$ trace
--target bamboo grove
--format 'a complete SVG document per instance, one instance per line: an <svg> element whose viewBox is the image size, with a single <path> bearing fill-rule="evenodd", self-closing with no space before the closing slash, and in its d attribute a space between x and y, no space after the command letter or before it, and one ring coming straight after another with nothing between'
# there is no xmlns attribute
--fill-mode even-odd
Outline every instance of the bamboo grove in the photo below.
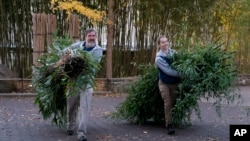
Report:
<svg viewBox="0 0 250 141"><path fill-rule="evenodd" d="M249 73L250 63L248 44L250 28L249 23L249 12L250 2L246 0L155 0L77 0L89 8L108 12L108 5L109 1L114 1L114 22L114 31L112 61L113 77L122 77L140 75L139 65L153 63L155 55L155 42L157 37L162 34L166 35L172 42L172 48L178 49L183 48L187 49L196 44L205 44L219 40L226 41L225 48L236 51L236 62L239 69L239 73L244 74ZM53 12L50 4L50 0L0 0L0 63L5 65L18 73L18 76L27 78L31 77L32 55L32 13L44 13L49 14ZM107 36L107 25L102 22L94 23L83 15L80 15L81 19L81 34L87 27L93 27L97 29L100 35L98 41L104 47L103 41L105 41ZM67 20L67 10L54 12L57 16L58 22L57 26L59 35L66 35L68 28L65 23ZM104 58L101 69L97 77L105 77L106 58Z"/></svg>

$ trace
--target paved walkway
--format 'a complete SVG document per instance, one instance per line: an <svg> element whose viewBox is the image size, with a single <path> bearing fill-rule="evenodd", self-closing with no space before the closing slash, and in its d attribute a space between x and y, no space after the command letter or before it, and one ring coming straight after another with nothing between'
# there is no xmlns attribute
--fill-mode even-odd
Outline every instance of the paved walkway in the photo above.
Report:
<svg viewBox="0 0 250 141"><path fill-rule="evenodd" d="M229 124L250 124L250 118L247 114L246 108L250 106L250 86L246 87L240 87L240 92L244 100L241 105L237 105L233 104L229 105L222 105L222 118L218 117L211 102L206 102L202 100L200 103L201 115L203 120L201 122L194 113L192 116L193 125L184 129L178 128L176 130L176 134L172 136L167 135L165 128L162 126L149 124L141 126L125 122L115 122L109 118L106 117L114 111L116 106L125 99L125 95L95 95L92 100L92 106L88 131L88 141L150 141L154 140L161 141L229 141ZM51 124L50 121L44 121L38 111L37 106L33 104L34 97L26 97L22 96L14 97L6 97L0 96L0 141L72 141L77 140L75 136L67 136L65 131Z"/></svg>

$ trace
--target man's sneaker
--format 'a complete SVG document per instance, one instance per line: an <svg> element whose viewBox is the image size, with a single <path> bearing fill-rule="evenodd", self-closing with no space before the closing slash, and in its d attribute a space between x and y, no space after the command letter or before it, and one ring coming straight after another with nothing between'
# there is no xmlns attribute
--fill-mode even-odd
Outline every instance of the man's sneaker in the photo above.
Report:
<svg viewBox="0 0 250 141"><path fill-rule="evenodd" d="M175 132L174 128L172 124L169 124L167 127L167 131L169 135L171 135L175 133Z"/></svg>
<svg viewBox="0 0 250 141"><path fill-rule="evenodd" d="M67 130L67 135L73 135L74 131L72 130Z"/></svg>
<svg viewBox="0 0 250 141"><path fill-rule="evenodd" d="M86 136L81 136L78 141L87 141L87 140Z"/></svg>

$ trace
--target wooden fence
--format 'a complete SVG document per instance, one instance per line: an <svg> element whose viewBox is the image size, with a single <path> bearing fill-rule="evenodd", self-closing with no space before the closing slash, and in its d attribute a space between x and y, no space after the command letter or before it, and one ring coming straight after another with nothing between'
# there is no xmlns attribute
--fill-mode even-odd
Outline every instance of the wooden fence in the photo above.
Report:
<svg viewBox="0 0 250 141"><path fill-rule="evenodd" d="M38 14L33 14L33 59L33 64L35 65L39 65L37 61L37 58L47 51L46 48L46 47L50 46L53 42L53 33L55 33L57 29L57 20L55 15L49 14L40 13ZM79 40L80 36L80 23L79 16L75 15L71 15L69 18L68 25L69 28L68 29L69 34L73 39L74 40Z"/></svg>

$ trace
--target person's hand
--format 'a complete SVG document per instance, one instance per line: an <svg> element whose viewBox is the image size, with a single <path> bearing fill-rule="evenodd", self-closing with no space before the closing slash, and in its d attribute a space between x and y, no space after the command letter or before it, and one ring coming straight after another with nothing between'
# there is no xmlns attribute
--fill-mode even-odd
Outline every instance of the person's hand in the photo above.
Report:
<svg viewBox="0 0 250 141"><path fill-rule="evenodd" d="M59 61L61 61L62 64L63 62L63 64L67 62L71 57L71 53L70 52L66 52L65 55L62 56Z"/></svg>
<svg viewBox="0 0 250 141"><path fill-rule="evenodd" d="M58 62L56 63L54 67L56 68L60 66L61 65L65 64L71 57L71 53L69 52L67 52L63 55L62 56Z"/></svg>
<svg viewBox="0 0 250 141"><path fill-rule="evenodd" d="M182 74L181 77L181 79L187 79L187 75Z"/></svg>
<svg viewBox="0 0 250 141"><path fill-rule="evenodd" d="M182 73L179 73L179 77L182 79L185 79L186 77L187 76Z"/></svg>

